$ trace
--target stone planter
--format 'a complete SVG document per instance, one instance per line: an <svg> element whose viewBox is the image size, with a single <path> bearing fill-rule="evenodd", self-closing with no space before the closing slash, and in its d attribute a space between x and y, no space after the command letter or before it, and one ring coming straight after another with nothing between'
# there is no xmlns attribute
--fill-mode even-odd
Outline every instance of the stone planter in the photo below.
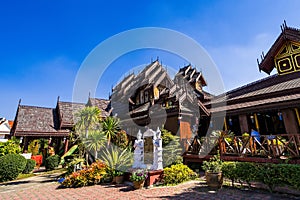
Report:
<svg viewBox="0 0 300 200"><path fill-rule="evenodd" d="M141 180L143 181L133 181L133 185L134 189L139 189L143 188L145 181L146 180Z"/></svg>
<svg viewBox="0 0 300 200"><path fill-rule="evenodd" d="M207 185L212 188L221 188L223 183L223 177L222 172L208 172L208 170L205 174Z"/></svg>
<svg viewBox="0 0 300 200"><path fill-rule="evenodd" d="M116 184L119 184L123 183L124 179L124 176L122 175L120 176L116 176L115 179Z"/></svg>

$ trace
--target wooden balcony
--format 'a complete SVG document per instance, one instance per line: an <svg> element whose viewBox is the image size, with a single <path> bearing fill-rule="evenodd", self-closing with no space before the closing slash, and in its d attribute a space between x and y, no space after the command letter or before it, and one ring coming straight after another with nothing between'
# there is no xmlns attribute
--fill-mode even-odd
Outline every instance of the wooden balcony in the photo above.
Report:
<svg viewBox="0 0 300 200"><path fill-rule="evenodd" d="M268 162L276 162L274 163L282 162L285 160L294 163L300 163L300 134L282 134L280 135L261 135L260 137L246 136L247 137L239 136L235 136L229 137L225 136L217 137L207 137L199 138L195 137L189 147L188 151L185 152L183 156L185 160L198 162L202 162L202 160L207 160L211 155L216 154L218 150L223 160L237 161Z"/></svg>

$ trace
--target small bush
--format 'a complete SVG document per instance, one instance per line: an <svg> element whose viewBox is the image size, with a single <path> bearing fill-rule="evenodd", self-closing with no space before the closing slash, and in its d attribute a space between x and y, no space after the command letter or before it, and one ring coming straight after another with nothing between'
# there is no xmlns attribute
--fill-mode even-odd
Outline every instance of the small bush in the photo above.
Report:
<svg viewBox="0 0 300 200"><path fill-rule="evenodd" d="M9 141L2 143L4 142L0 142L0 156L3 156L9 154L17 154L21 153L21 149L19 145L19 141L13 139L11 140L7 140Z"/></svg>
<svg viewBox="0 0 300 200"><path fill-rule="evenodd" d="M179 164L182 163L182 158L181 154L182 152L182 148L180 144L180 138L177 136L172 135L172 133L171 132L167 130L162 128L161 130L162 136L161 134L163 149L163 165L164 167L168 167L175 164Z"/></svg>
<svg viewBox="0 0 300 200"><path fill-rule="evenodd" d="M25 158L21 155L17 154L7 154L7 155L0 157L0 182L6 181L13 180L25 169L26 163L27 162Z"/></svg>
<svg viewBox="0 0 300 200"><path fill-rule="evenodd" d="M234 186L234 182L238 179L238 176L236 168L236 162L223 162L222 169L223 176L231 180L232 182L232 186Z"/></svg>
<svg viewBox="0 0 300 200"><path fill-rule="evenodd" d="M169 185L175 185L186 181L195 179L197 175L196 174L196 173L192 171L189 167L181 163L179 164L173 165L164 169L163 180L164 184Z"/></svg>
<svg viewBox="0 0 300 200"><path fill-rule="evenodd" d="M62 183L65 187L81 187L89 185L94 185L99 183L106 174L106 166L103 162L99 161L96 162L90 165L90 167L76 172L74 172L65 179Z"/></svg>
<svg viewBox="0 0 300 200"><path fill-rule="evenodd" d="M250 185L251 182L256 181L260 182L268 186L269 190L273 191L276 186L288 186L296 189L300 189L300 172L299 174L300 169L300 165L292 164L278 164L260 163L238 162L224 162L222 168L224 177L231 179L233 183L235 181L246 182Z"/></svg>
<svg viewBox="0 0 300 200"><path fill-rule="evenodd" d="M40 146L40 140L36 139L36 140L31 141L29 145L28 146L28 153L32 153L33 157L34 155L38 155Z"/></svg>
<svg viewBox="0 0 300 200"><path fill-rule="evenodd" d="M57 167L58 167L60 160L60 159L59 155L54 155L52 156L48 156L50 157L46 158L45 165L46 169L49 170L53 170Z"/></svg>
<svg viewBox="0 0 300 200"><path fill-rule="evenodd" d="M36 164L36 161L31 159L27 159L27 162L25 168L22 173L24 174L28 174L32 172Z"/></svg>

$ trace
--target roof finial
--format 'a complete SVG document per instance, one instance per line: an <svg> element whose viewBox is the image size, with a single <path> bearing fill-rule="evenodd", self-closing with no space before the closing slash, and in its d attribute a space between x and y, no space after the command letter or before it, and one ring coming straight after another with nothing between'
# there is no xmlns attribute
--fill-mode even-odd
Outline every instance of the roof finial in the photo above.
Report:
<svg viewBox="0 0 300 200"><path fill-rule="evenodd" d="M287 27L286 20L284 20L284 25L286 29Z"/></svg>
<svg viewBox="0 0 300 200"><path fill-rule="evenodd" d="M19 107L21 103L21 99L20 97L18 104Z"/></svg>
<svg viewBox="0 0 300 200"><path fill-rule="evenodd" d="M57 97L57 102L59 102L60 98L60 96Z"/></svg>
<svg viewBox="0 0 300 200"><path fill-rule="evenodd" d="M159 56L158 55L156 61L158 61L159 60Z"/></svg>
<svg viewBox="0 0 300 200"><path fill-rule="evenodd" d="M91 92L89 91L88 97L90 100L90 96Z"/></svg>

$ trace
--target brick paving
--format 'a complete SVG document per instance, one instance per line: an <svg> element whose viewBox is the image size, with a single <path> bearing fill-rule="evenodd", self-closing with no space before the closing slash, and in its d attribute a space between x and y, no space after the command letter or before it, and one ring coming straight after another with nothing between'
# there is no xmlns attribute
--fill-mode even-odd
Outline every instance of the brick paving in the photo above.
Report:
<svg viewBox="0 0 300 200"><path fill-rule="evenodd" d="M45 177L38 177L17 181L8 184L0 185L0 199L6 200L24 200L28 199L33 200L62 199L93 199L114 200L121 199L119 200L149 199L153 200L158 199L230 199L250 199L254 200L283 199L300 199L300 197L282 194L273 194L266 191L258 190L245 190L235 189L228 187L224 187L217 191L210 190L204 183L197 181L193 181L181 184L177 186L163 187L155 187L148 189L133 190L132 186L124 184L116 185L109 184L105 185L99 185L80 188L59 188L59 184L50 180L49 177L43 176Z"/></svg>

